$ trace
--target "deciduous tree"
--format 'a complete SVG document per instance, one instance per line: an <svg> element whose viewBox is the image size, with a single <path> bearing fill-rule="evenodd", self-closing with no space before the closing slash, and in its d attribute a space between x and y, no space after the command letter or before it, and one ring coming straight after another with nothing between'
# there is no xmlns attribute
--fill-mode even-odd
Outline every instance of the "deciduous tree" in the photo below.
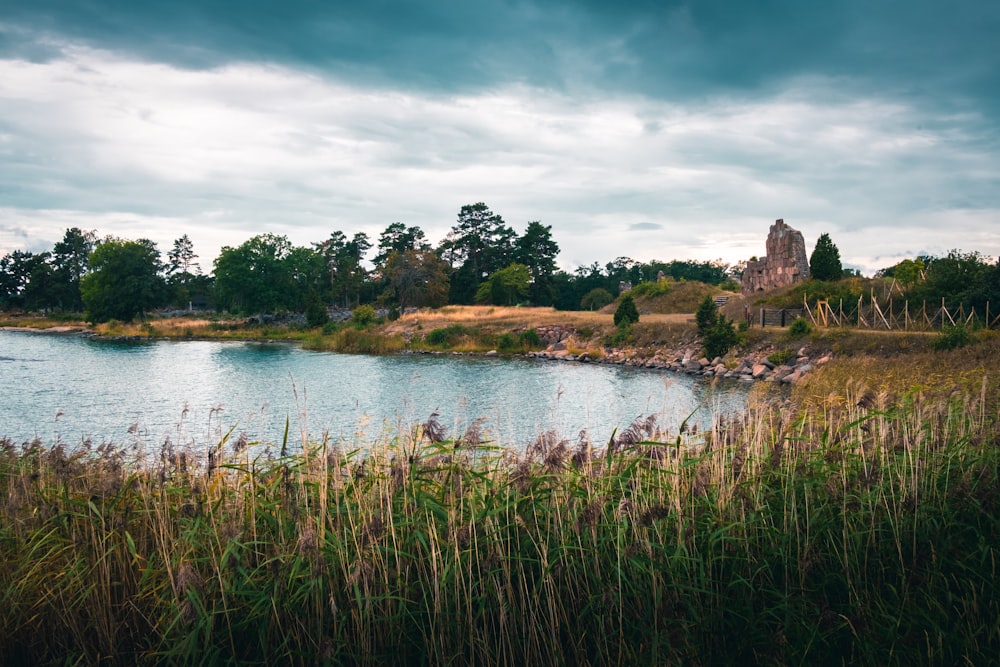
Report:
<svg viewBox="0 0 1000 667"><path fill-rule="evenodd" d="M158 249L152 241L144 239L136 241L108 237L97 244L89 259L91 271L81 279L81 291L87 319L93 322L102 322L111 319L130 321L137 316L143 319L149 309L162 305L165 297L165 282L162 275L163 267Z"/></svg>

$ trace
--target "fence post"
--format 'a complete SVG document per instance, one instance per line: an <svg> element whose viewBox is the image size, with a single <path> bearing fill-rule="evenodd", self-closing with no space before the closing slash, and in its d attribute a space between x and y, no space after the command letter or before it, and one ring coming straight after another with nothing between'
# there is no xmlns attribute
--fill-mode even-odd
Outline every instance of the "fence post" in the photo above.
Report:
<svg viewBox="0 0 1000 667"><path fill-rule="evenodd" d="M766 324L766 320L765 309L761 307L760 312L760 325L762 329L765 328Z"/></svg>
<svg viewBox="0 0 1000 667"><path fill-rule="evenodd" d="M786 326L786 313L785 309L781 309L780 314L781 312L780 319L780 326L783 326L782 327Z"/></svg>

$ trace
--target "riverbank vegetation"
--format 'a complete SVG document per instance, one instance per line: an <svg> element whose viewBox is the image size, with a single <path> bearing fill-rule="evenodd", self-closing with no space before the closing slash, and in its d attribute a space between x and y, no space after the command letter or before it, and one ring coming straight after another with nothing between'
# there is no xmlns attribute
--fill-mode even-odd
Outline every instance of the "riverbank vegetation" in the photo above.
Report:
<svg viewBox="0 0 1000 667"><path fill-rule="evenodd" d="M167 442L156 452L109 445L1 442L0 447L0 603L3 664L267 663L692 664L985 664L1000 654L1000 433L994 385L980 376L946 391L920 389L898 394L850 378L835 391L801 389L796 412L764 402L706 432L663 432L647 418L597 444L546 433L523 452L484 443L475 424L464 433L448 433L435 416L387 441L259 444L225 439L203 450L181 450Z"/></svg>

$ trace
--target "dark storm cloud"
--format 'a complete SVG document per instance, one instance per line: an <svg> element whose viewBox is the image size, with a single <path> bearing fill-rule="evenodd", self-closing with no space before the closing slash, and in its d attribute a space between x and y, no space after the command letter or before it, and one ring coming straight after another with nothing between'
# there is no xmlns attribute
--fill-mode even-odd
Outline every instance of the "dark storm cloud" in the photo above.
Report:
<svg viewBox="0 0 1000 667"><path fill-rule="evenodd" d="M515 81L549 87L579 86L632 91L668 97L769 91L786 79L803 75L831 77L846 87L925 99L943 105L971 104L996 110L1000 96L1000 50L994 45L1000 30L1000 3L989 1L943 3L932 0L814 3L794 1L735 2L731 0L542 3L456 0L336 3L258 0L240 2L198 1L164 2L35 0L9 4L0 13L0 24L7 24L0 46L4 53L37 59L56 52L52 42L67 39L186 67L211 67L235 61L268 61L334 72L339 76L420 88L468 89Z"/></svg>
<svg viewBox="0 0 1000 667"><path fill-rule="evenodd" d="M393 219L421 225L435 240L445 234L461 204L485 200L513 224L539 219L553 226L568 263L587 264L605 254L727 254L728 260L759 253L768 224L780 216L804 232L810 245L820 231L832 232L845 258L872 267L910 247L1000 248L995 223L1000 206L1000 1L868 1L648 1L430 0L419 2L222 1L16 0L0 3L0 251L26 245L13 226L27 226L34 238L56 239L70 225L130 235L137 219L169 241L176 233L214 233L208 244L240 242L232 233L289 230L301 244L326 236L332 227L375 234Z"/></svg>

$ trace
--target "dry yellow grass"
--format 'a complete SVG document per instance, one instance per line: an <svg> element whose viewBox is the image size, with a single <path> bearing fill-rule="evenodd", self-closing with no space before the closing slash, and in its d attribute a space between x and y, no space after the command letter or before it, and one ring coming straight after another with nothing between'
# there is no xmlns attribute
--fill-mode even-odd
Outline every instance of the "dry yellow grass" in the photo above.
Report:
<svg viewBox="0 0 1000 667"><path fill-rule="evenodd" d="M415 313L404 315L394 322L386 324L385 332L391 334L418 329L428 331L456 324L493 331L505 331L523 328L536 328L546 326L562 326L574 328L609 329L614 327L612 313L585 311L558 311L553 308L539 307L452 306L437 309L423 309ZM653 324L674 324L687 322L691 314L645 314L641 316L641 322Z"/></svg>

